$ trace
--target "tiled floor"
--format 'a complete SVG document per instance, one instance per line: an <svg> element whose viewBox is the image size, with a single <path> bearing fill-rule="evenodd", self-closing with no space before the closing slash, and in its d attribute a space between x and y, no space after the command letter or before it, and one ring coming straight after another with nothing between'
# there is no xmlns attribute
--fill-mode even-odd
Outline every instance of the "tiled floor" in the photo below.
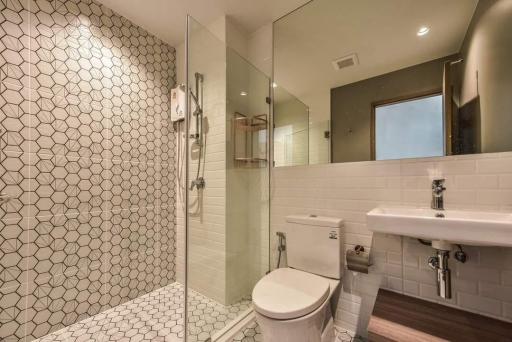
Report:
<svg viewBox="0 0 512 342"><path fill-rule="evenodd" d="M243 331L241 331L234 337L233 342L256 342L263 341L260 328L256 322L253 322L246 327ZM360 338L354 337L353 333L338 327L335 327L336 331L336 338L334 342L363 342Z"/></svg>
<svg viewBox="0 0 512 342"><path fill-rule="evenodd" d="M99 342L114 341L144 342L157 341L182 341L184 328L183 323L183 286L177 282L150 293L48 335L35 341L42 342L64 341L69 342L95 341ZM245 300L232 306L224 306L198 293L191 291L191 299L189 303L189 319L190 323L189 342L206 341L208 337L216 331L223 328L241 312L249 308L250 300Z"/></svg>
<svg viewBox="0 0 512 342"><path fill-rule="evenodd" d="M87 341L102 342L112 341L141 342L162 341L179 342L183 341L183 286L177 282L150 293L48 335L35 341L40 342L83 342ZM250 306L250 300L245 300L230 306L224 306L196 292L190 291L191 299L189 303L189 342L196 342L206 341L214 333L223 328L231 321ZM257 323L255 321L236 335L232 342L252 342L263 341L260 328ZM336 327L336 342L360 342L351 332Z"/></svg>

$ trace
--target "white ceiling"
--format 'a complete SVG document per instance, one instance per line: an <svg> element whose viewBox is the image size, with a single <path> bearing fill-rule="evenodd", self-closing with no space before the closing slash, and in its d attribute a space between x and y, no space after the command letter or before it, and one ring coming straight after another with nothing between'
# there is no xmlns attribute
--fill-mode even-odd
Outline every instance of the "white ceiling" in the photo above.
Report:
<svg viewBox="0 0 512 342"><path fill-rule="evenodd" d="M316 0L278 21L274 28L275 50L274 61L275 79L277 83L299 98L307 97L316 91L327 91L331 88L365 79L452 54L458 52L477 4L478 0L388 0L384 1L366 0ZM330 63L335 59L357 52L360 65L336 71ZM430 33L422 38L416 35L419 28L425 25L430 27Z"/></svg>
<svg viewBox="0 0 512 342"><path fill-rule="evenodd" d="M173 46L177 45L184 40L185 32L186 15L189 14L205 26L223 15L229 16L236 24L249 33L254 31L266 24L273 21L309 1L310 0L97 0L101 3Z"/></svg>

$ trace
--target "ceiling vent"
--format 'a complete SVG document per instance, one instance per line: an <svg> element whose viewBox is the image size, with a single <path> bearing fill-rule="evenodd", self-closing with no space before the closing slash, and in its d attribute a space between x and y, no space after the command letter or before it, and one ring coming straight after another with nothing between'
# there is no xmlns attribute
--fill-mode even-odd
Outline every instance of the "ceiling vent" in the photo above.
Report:
<svg viewBox="0 0 512 342"><path fill-rule="evenodd" d="M350 54L352 55L345 56L337 59L333 61L332 62L333 67L337 70L341 70L341 69L350 67L354 66L358 64L358 61L357 54Z"/></svg>

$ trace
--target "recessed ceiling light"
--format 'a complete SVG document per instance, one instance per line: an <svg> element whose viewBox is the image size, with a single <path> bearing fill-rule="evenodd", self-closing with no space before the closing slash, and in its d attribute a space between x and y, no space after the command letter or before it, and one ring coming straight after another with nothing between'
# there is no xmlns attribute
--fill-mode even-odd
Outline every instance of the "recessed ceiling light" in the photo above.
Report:
<svg viewBox="0 0 512 342"><path fill-rule="evenodd" d="M242 96L246 96L249 94L247 92L243 91L241 91L240 94Z"/></svg>
<svg viewBox="0 0 512 342"><path fill-rule="evenodd" d="M424 26L420 28L417 33L418 36L423 36L429 33L430 29L429 27Z"/></svg>

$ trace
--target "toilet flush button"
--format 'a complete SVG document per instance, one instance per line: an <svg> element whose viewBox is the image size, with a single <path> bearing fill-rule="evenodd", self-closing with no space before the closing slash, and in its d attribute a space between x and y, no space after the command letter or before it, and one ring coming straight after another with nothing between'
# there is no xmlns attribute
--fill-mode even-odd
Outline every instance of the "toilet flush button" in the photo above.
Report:
<svg viewBox="0 0 512 342"><path fill-rule="evenodd" d="M329 234L329 239L338 239L338 235L337 231L331 231Z"/></svg>

